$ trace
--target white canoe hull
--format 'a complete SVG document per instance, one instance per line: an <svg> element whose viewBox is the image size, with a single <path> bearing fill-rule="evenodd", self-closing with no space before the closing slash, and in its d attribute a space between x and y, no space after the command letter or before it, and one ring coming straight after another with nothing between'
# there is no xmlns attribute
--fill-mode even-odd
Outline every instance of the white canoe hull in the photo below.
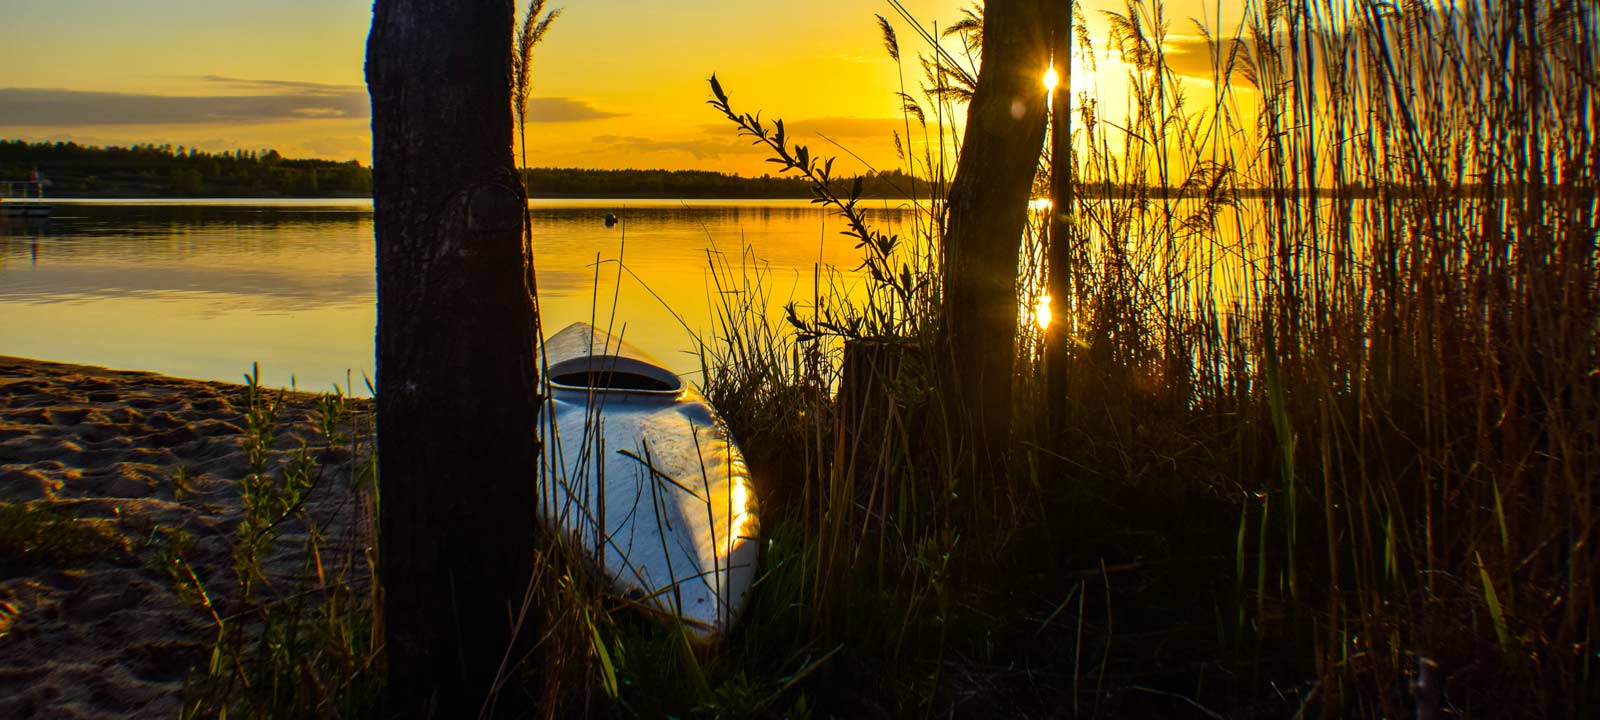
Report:
<svg viewBox="0 0 1600 720"><path fill-rule="evenodd" d="M700 640L712 640L724 633L737 615L753 582L757 550L758 515L746 463L725 426L701 395L647 354L580 322L551 337L546 345L550 393L540 420L544 444L540 492L543 517L595 556L620 595L683 621L684 627Z"/></svg>

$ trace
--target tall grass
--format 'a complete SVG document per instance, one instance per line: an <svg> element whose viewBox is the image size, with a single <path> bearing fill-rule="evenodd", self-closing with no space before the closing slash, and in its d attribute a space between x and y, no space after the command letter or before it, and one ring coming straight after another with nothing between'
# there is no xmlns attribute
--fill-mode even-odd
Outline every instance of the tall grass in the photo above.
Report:
<svg viewBox="0 0 1600 720"><path fill-rule="evenodd" d="M1134 115L1125 132L1087 115L1080 178L1104 189L1079 207L1074 316L1084 343L1073 365L1075 410L1135 424L1176 423L1206 430L1169 434L1221 490L1247 499L1240 512L1244 632L1293 639L1322 708L1393 714L1410 701L1398 682L1422 657L1438 661L1452 680L1447 696L1460 708L1486 714L1581 715L1594 707L1595 466L1600 439L1596 193L1600 171L1592 138L1600 103L1593 86L1599 32L1592 7L1563 3L1461 3L1446 9L1327 2L1271 5L1251 16L1238 38L1210 39L1217 98L1190 104L1194 86L1167 63L1168 23L1158 4L1133 4L1113 21L1113 40L1133 67ZM1080 423L1081 438L1123 451L1130 444Z"/></svg>
<svg viewBox="0 0 1600 720"><path fill-rule="evenodd" d="M1032 688L1009 701L1041 711L1061 699L1082 715L1199 705L1245 714L1410 715L1417 667L1442 668L1445 711L1481 715L1586 716L1596 708L1595 492L1600 449L1600 290L1597 286L1597 16L1587 4L1467 2L1446 9L1323 0L1256 7L1240 29L1222 35L1199 24L1180 38L1159 2L1135 2L1109 18L1132 98L1125 118L1087 101L1078 103L1072 236L1071 297L1053 298L1055 322L1071 324L1068 413L1046 437L1042 402L1022 404L1010 464L956 499L935 374L926 373L927 303L905 316L902 288L938 290L928 268L853 220L853 197L827 189L827 167L713 88L714 104L786 169L810 176L862 245L871 291L856 320L819 323L793 310L791 339L756 325L763 352L751 354L749 318L723 322L722 362L709 363L708 392L743 438L754 467L789 497L768 561L791 624L779 647L844 648L816 677L836 709L949 707ZM1019 398L1038 398L1037 337L1018 339ZM1209 73L1171 61L1179 44L1210 55ZM1035 292L1043 272L1027 265L1020 293Z"/></svg>
<svg viewBox="0 0 1600 720"><path fill-rule="evenodd" d="M526 690L561 710L632 716L1374 716L1591 717L1600 705L1595 619L1596 478L1600 476L1600 289L1596 274L1600 21L1590 4L1465 1L1447 8L1324 0L1256 6L1236 31L1196 25L1179 37L1158 0L1112 14L1109 44L1127 65L1131 102L1124 115L1080 98L1074 146L1070 235L1070 295L1050 300L1071 341L1065 417L1047 418L1037 330L1016 338L1017 421L1007 462L966 483L933 364L942 209L936 193L904 239L871 227L855 192L831 182L831 166L712 86L714 108L788 170L808 177L862 248L867 290L854 305L818 271L814 297L774 323L759 262L713 256L715 330L704 345L705 391L742 443L763 500L763 564L739 625L715 648L692 648L678 631L622 610L571 544L552 540L523 612L542 612L541 674ZM904 93L907 168L944 186L947 118L958 116L981 23L972 15L950 29L966 38L967 58L929 48L922 98ZM1032 301L1048 278L1042 232L1026 235L1018 291ZM887 21L881 25L894 63L910 56ZM1209 54L1208 70L1174 60L1177 47ZM918 156L909 149L913 134L940 139ZM891 2L921 38L938 36ZM1078 35L1078 54L1099 39Z"/></svg>

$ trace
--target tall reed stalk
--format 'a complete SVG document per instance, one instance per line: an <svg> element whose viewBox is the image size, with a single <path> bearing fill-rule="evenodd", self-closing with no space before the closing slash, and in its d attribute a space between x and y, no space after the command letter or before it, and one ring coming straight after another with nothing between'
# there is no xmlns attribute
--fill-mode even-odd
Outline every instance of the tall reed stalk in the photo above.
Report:
<svg viewBox="0 0 1600 720"><path fill-rule="evenodd" d="M797 346L758 360L785 370L735 382L714 368L707 381L729 398L813 397L786 411L784 492L798 493L797 586L810 646L855 648L832 661L859 670L874 657L873 677L894 678L901 702L953 703L951 682L1003 687L1008 673L973 668L1027 658L1117 692L1078 711L1113 713L1175 698L1258 714L1275 702L1324 715L1403 715L1418 711L1406 684L1422 666L1443 668L1445 710L1477 715L1588 716L1600 703L1595 640L1596 478L1600 476L1599 152L1592 137L1600 115L1600 22L1590 4L1470 1L1442 7L1313 0L1259 6L1232 32L1197 24L1179 36L1160 1L1137 1L1110 15L1110 46L1128 66L1129 111L1118 118L1086 96L1075 101L1074 220L1067 235L1071 296L1053 299L1054 321L1069 325L1067 400L1058 435L1019 431L1011 467L997 470L975 502L992 527L951 523L945 420L925 398L941 391L921 362L931 302L906 303L905 287L936 297L939 281L908 249L925 245L937 257L937 222L926 241L886 249L876 230L853 219L854 197L827 188L827 167L714 88L714 106L788 169L818 180L820 202L837 209L862 245L871 287L865 305L824 325L792 312ZM870 371L879 383L870 413L828 396L850 353L816 352L827 335L904 346ZM1000 652L985 640L1029 624L992 596L1024 588L1046 595L1034 635L1072 631L1070 658L1047 650ZM1197 666L1224 665L1229 679L1149 685L1160 654L1137 643L1118 653L1118 626L1181 646ZM1018 346L1018 397L1038 398L1036 335ZM1023 253L1021 294L1034 293L1048 273L1039 247ZM748 422L773 408L757 399L729 419L756 446L769 440ZM1198 602L1181 607L1134 592L1141 585L1194 594ZM945 93L942 51L930 52L929 92L939 104ZM1042 427L1045 402L1024 402L1017 414ZM1015 554L1089 565L1043 569ZM749 363L725 366L750 378Z"/></svg>

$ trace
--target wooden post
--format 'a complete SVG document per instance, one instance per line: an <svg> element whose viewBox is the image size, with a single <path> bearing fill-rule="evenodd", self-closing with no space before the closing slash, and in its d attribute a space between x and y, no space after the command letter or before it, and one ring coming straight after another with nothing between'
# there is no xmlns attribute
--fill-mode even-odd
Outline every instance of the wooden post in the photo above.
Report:
<svg viewBox="0 0 1600 720"><path fill-rule="evenodd" d="M903 348L898 344L870 338L845 341L837 404L843 440L844 460L850 464L857 483L855 501L865 504L870 487L860 481L878 477L883 472L876 461L883 452L893 453L896 449L893 442L886 438L893 400L890 387L898 372Z"/></svg>

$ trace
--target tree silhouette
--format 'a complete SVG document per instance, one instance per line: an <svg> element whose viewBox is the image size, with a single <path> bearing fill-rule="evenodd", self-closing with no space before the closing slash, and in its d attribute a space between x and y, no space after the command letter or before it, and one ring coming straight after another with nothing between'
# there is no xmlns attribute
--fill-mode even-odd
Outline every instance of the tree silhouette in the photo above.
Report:
<svg viewBox="0 0 1600 720"><path fill-rule="evenodd" d="M388 672L385 716L473 717L480 714L499 677L518 676L537 631L517 625L535 556L535 475L538 459L535 309L528 287L522 229L525 198L512 161L511 41L514 8L511 0L377 0L367 53L367 77L372 107L378 291L376 408L381 492L380 563Z"/></svg>
<svg viewBox="0 0 1600 720"><path fill-rule="evenodd" d="M1045 0L988 0L983 11L982 62L968 111L961 154L948 199L949 214L945 233L944 334L957 406L965 420L977 463L992 459L1010 434L1011 388L1018 319L1017 270L1020 244L1033 177L1044 137L1046 93L1041 79L1049 61Z"/></svg>

